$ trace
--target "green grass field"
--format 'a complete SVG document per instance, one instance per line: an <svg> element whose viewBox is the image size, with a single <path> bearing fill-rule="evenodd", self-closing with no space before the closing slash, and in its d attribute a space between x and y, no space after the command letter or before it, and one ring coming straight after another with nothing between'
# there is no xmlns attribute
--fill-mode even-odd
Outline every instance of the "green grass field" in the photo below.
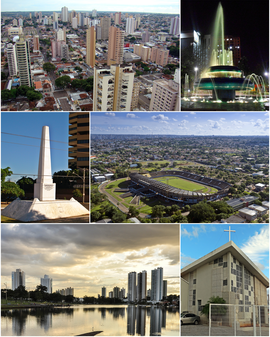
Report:
<svg viewBox="0 0 270 337"><path fill-rule="evenodd" d="M169 185L170 186L185 190L194 192L207 193L214 193L218 190L217 189L210 187L197 183L177 177L173 176L169 176L165 177L155 178L155 180L162 182ZM211 191L208 190L211 189Z"/></svg>

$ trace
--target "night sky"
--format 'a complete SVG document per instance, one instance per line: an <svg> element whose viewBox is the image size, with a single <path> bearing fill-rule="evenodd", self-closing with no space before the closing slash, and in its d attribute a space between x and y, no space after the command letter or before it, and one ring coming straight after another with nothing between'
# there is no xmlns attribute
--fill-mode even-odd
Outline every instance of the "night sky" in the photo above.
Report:
<svg viewBox="0 0 270 337"><path fill-rule="evenodd" d="M213 29L218 3L221 2L224 14L225 35L231 35L236 37L240 36L241 50L241 55L247 57L251 68L255 69L258 64L262 64L267 72L269 65L269 0L255 0L257 1L246 0L181 0L181 32L189 31L194 29L202 34L211 34Z"/></svg>

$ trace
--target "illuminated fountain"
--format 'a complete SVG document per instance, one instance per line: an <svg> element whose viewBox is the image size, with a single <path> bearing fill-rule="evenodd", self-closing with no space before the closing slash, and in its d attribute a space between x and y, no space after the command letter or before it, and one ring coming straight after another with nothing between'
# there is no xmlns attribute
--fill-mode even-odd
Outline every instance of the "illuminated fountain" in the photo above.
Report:
<svg viewBox="0 0 270 337"><path fill-rule="evenodd" d="M216 101L231 101L235 99L235 90L245 90L252 89L254 86L253 82L249 81L245 81L242 71L237 67L233 65L233 56L232 51L224 49L224 20L223 9L220 2L219 3L215 21L210 66L207 70L202 73L200 81L195 84L196 90L212 90L212 99Z"/></svg>

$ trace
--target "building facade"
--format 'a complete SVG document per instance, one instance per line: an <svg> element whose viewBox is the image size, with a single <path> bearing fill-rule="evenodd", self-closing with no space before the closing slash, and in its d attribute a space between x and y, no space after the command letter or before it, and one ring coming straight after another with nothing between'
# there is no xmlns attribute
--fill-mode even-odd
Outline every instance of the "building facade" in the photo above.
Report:
<svg viewBox="0 0 270 337"><path fill-rule="evenodd" d="M12 272L12 290L14 290L18 288L20 286L25 286L25 273L20 269L16 269L16 271L14 272Z"/></svg>
<svg viewBox="0 0 270 337"><path fill-rule="evenodd" d="M103 297L106 297L106 287L102 287L101 295L102 294L101 296Z"/></svg>
<svg viewBox="0 0 270 337"><path fill-rule="evenodd" d="M108 54L107 52L107 65L116 64L120 64L120 66L123 62L124 41L124 34L126 33L119 28L112 26L110 26L109 31Z"/></svg>
<svg viewBox="0 0 270 337"><path fill-rule="evenodd" d="M15 44L9 43L7 46L7 57L9 73L9 76L14 77L12 76L17 76L17 70L18 72L17 66L16 53Z"/></svg>
<svg viewBox="0 0 270 337"><path fill-rule="evenodd" d="M130 302L134 302L136 299L136 272L130 272L128 275L128 301Z"/></svg>
<svg viewBox="0 0 270 337"><path fill-rule="evenodd" d="M147 271L143 271L137 274L137 301L139 301L145 299L146 299L147 295Z"/></svg>
<svg viewBox="0 0 270 337"><path fill-rule="evenodd" d="M179 83L178 83L173 80L169 80L161 79L162 80L157 80L153 82L153 86L152 93L149 110L152 111L179 111L180 107L180 92L179 94L180 87Z"/></svg>
<svg viewBox="0 0 270 337"><path fill-rule="evenodd" d="M162 267L158 267L158 268L151 271L151 300L154 301L158 301L162 300L163 296L163 269Z"/></svg>
<svg viewBox="0 0 270 337"><path fill-rule="evenodd" d="M25 37L20 37L19 41L16 42L16 50L17 66L19 74L20 80L20 85L26 85L30 87L32 87L33 86L31 74L31 65L30 54L29 41L24 38Z"/></svg>
<svg viewBox="0 0 270 337"><path fill-rule="evenodd" d="M181 307L185 308L189 311L199 315L203 307L211 297L216 296L222 297L228 304L236 304L237 315L240 319L242 324L249 322L252 314L252 305L267 305L267 289L269 286L269 280L259 269L243 252L234 242L230 241L220 247L187 266L181 270L181 276L184 280L183 287L181 281L181 289L188 289L188 296L181 298Z"/></svg>
<svg viewBox="0 0 270 337"><path fill-rule="evenodd" d="M96 40L96 34L95 27L93 26L89 28L88 28L86 32L86 63L93 68L95 65L95 58Z"/></svg>
<svg viewBox="0 0 270 337"><path fill-rule="evenodd" d="M49 293L52 293L52 281L51 277L50 279L48 275L44 275L44 276L45 277L40 279L40 284L43 286L47 287L47 291L45 292Z"/></svg>
<svg viewBox="0 0 270 337"><path fill-rule="evenodd" d="M69 148L69 157L68 163L70 168L82 168L89 169L89 112L69 112L69 146L72 148Z"/></svg>

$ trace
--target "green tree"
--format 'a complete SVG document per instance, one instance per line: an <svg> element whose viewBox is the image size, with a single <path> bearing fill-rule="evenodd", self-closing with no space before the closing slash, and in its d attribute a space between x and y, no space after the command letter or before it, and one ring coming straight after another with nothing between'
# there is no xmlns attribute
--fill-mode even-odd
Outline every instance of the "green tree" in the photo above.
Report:
<svg viewBox="0 0 270 337"><path fill-rule="evenodd" d="M57 87L64 88L68 85L71 81L70 77L66 75L65 75L63 76L62 76L58 78L55 80L55 84Z"/></svg>
<svg viewBox="0 0 270 337"><path fill-rule="evenodd" d="M43 64L43 69L48 72L54 71L56 69L55 65L49 62L47 62Z"/></svg>
<svg viewBox="0 0 270 337"><path fill-rule="evenodd" d="M225 315L227 310L227 307L225 306L211 306L211 319L214 320L219 320L221 316ZM225 304L226 302L224 299L218 296L213 296L208 300L206 306L205 304L201 312L202 313L209 317L209 305L210 303L221 304Z"/></svg>
<svg viewBox="0 0 270 337"><path fill-rule="evenodd" d="M130 206L129 209L128 216L131 217L137 217L139 214L139 210L134 207L135 206Z"/></svg>
<svg viewBox="0 0 270 337"><path fill-rule="evenodd" d="M19 298L26 298L28 293L27 292L25 289L25 286L20 285L20 286L15 289L13 293L14 298L18 299Z"/></svg>
<svg viewBox="0 0 270 337"><path fill-rule="evenodd" d="M99 220L101 218L101 214L100 212L96 210L96 211L91 212L91 222L95 222Z"/></svg>
<svg viewBox="0 0 270 337"><path fill-rule="evenodd" d="M11 176L13 173L10 169L10 167L7 167L4 169L1 168L1 182L4 182L7 176Z"/></svg>
<svg viewBox="0 0 270 337"><path fill-rule="evenodd" d="M216 215L214 209L207 203L203 201L202 201L195 205L192 205L191 208L189 215L187 216L190 223L210 222L214 221L216 219Z"/></svg>
<svg viewBox="0 0 270 337"><path fill-rule="evenodd" d="M82 197L82 192L78 189L74 189L72 193L73 193L73 197L75 198L79 198Z"/></svg>
<svg viewBox="0 0 270 337"><path fill-rule="evenodd" d="M161 218L165 212L165 206L161 205L155 205L154 207L153 205L152 212L152 217L156 217Z"/></svg>
<svg viewBox="0 0 270 337"><path fill-rule="evenodd" d="M27 98L31 101L33 101L41 99L43 97L41 93L37 91L28 90L26 94Z"/></svg>
<svg viewBox="0 0 270 337"><path fill-rule="evenodd" d="M126 215L123 213L119 211L118 211L114 213L112 217L112 222L115 223L123 223L126 219Z"/></svg>
<svg viewBox="0 0 270 337"><path fill-rule="evenodd" d="M32 179L32 178L24 176L25 177L23 177L16 182L16 183L20 188L26 192L33 192L34 190L34 184L35 180Z"/></svg>

